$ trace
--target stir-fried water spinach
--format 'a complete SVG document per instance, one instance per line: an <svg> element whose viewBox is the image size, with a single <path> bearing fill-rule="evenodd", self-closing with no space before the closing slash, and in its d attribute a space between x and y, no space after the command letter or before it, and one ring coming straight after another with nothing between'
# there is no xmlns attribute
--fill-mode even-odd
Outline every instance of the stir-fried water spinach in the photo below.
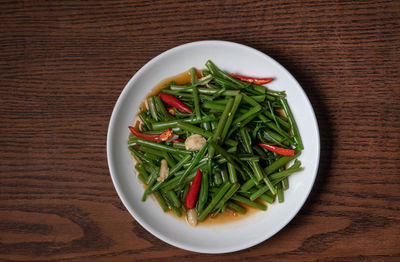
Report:
<svg viewBox="0 0 400 262"><path fill-rule="evenodd" d="M214 217L228 209L241 213L247 212L245 206L251 206L261 210L266 210L266 204L274 202L276 197L280 203L284 201L284 191L289 188L288 176L302 170L300 161L296 159L303 148L302 141L295 120L287 102L285 92L271 90L261 85L271 82L274 78L257 78L227 73L219 69L210 59L206 64L206 69L199 74L193 67L190 71L191 81L183 85L171 82L161 89L159 93L147 98L147 109L140 109L138 116L141 124L135 128L130 126L131 133L128 142L130 151L137 161L135 167L141 182L146 185L142 198L143 202L152 193L164 211L172 210L178 217L185 213L189 224L194 225L210 216Z"/></svg>

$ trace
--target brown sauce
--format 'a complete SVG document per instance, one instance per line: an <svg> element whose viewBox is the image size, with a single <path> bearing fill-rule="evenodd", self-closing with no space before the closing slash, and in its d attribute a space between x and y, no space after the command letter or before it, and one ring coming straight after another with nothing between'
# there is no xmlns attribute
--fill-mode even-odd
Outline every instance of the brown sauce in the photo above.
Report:
<svg viewBox="0 0 400 262"><path fill-rule="evenodd" d="M149 110L148 109L147 99L150 97L154 96L159 93L161 89L163 89L166 85L172 81L179 85L183 85L188 83L191 81L190 70L188 70L184 72L172 77L167 78L163 80L159 83L148 93L144 99L140 104L139 108L140 108L145 111ZM137 114L134 119L134 128L138 130L141 123ZM201 75L201 70L196 70L196 73L199 78Z"/></svg>
<svg viewBox="0 0 400 262"><path fill-rule="evenodd" d="M210 215L203 221L197 224L200 225L210 226L224 224L237 221L249 216L255 213L260 211L259 209L249 206L243 204L239 204L246 209L246 213L242 214L234 211L229 208L227 208L225 213L221 213L212 219ZM162 88L166 85L172 81L179 85L183 85L188 83L191 81L190 70L189 70L182 73L172 77L163 80L158 84L146 95L145 99L141 102L140 106L143 110L147 110L147 98L155 95L159 93ZM171 209L167 213L171 214L178 219L182 219L186 221L186 216L182 209L182 216L178 217ZM134 122L135 124L135 128L138 128L140 125L140 118L136 115ZM198 77L201 77L202 70L197 70L196 73ZM137 162L133 156L133 165L135 166ZM154 201L158 203L155 197L152 194L151 197ZM142 184L145 189L147 187L143 184ZM136 174L139 173L134 169ZM263 202L264 205L268 203Z"/></svg>
<svg viewBox="0 0 400 262"><path fill-rule="evenodd" d="M198 223L197 225L206 226L211 226L225 224L241 220L241 219L246 218L254 214L255 213L260 211L259 209L239 203L240 205L246 209L246 213L242 214L232 210L229 208L227 208L225 213L220 213L216 216L213 219L210 214L206 219ZM165 212L173 216L178 219L184 220L186 223L186 215L182 209L181 208L182 215L181 217L177 216L172 210ZM151 194L151 198L158 204L157 199L152 195ZM265 202L262 203L267 205ZM266 211L262 211L260 212L264 212Z"/></svg>
<svg viewBox="0 0 400 262"><path fill-rule="evenodd" d="M172 81L179 85L183 85L188 83L191 81L190 70L189 70L169 78L167 78L163 80L158 84L146 95L145 99L141 102L140 106L143 110L147 110L148 109L147 100L148 97L154 96L159 93L159 91ZM202 72L197 70L197 74L199 77L201 73Z"/></svg>

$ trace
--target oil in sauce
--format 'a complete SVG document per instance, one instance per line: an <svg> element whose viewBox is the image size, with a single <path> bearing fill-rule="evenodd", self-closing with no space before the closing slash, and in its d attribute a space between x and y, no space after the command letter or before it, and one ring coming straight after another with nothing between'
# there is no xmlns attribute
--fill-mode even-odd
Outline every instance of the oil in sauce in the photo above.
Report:
<svg viewBox="0 0 400 262"><path fill-rule="evenodd" d="M184 72L172 77L164 79L158 84L146 95L145 99L141 102L140 106L143 110L147 110L148 109L147 100L148 97L154 96L159 93L161 89L162 89L168 84L173 81L177 84L179 85L183 85L188 83L191 81L190 70L188 70ZM196 73L199 77L201 73L201 71L197 70Z"/></svg>
<svg viewBox="0 0 400 262"><path fill-rule="evenodd" d="M139 108L140 108L144 111L148 110L147 98L157 95L160 91L162 89L168 84L173 81L177 84L179 85L183 85L189 83L191 80L190 70L188 70L184 72L172 77L167 78L163 80L159 83L148 93L144 99L140 104ZM134 119L134 128L138 130L141 123L139 118L137 114ZM196 73L199 78L201 75L201 71L203 70L196 70Z"/></svg>
<svg viewBox="0 0 400 262"><path fill-rule="evenodd" d="M229 208L227 208L225 213L221 213L212 219L210 215L203 221L197 224L200 225L210 226L224 224L237 221L249 216L255 213L261 211L253 207L242 204L239 204L246 209L246 213L243 214L235 211ZM172 77L164 79L158 84L147 94L145 98L141 103L140 108L145 111L148 109L147 100L148 97L154 96L160 92L167 84L173 81L179 85L183 85L188 83L191 81L190 70L184 72ZM186 221L186 214L182 210L182 216L178 217L171 209L166 213L168 213L177 218L178 219L182 219ZM134 121L135 125L133 126L138 129L141 123L137 114ZM202 70L196 70L197 77L201 77ZM151 197L158 205L158 202L155 197L152 194ZM132 156L134 167L137 162L135 158ZM136 174L138 174L137 170L134 169ZM146 187L143 183L144 189ZM263 202L264 205L268 203Z"/></svg>

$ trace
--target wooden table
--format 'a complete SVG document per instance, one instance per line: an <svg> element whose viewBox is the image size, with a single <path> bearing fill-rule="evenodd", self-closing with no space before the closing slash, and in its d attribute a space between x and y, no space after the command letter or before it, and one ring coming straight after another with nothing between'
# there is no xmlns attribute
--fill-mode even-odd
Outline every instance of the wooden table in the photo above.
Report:
<svg viewBox="0 0 400 262"><path fill-rule="evenodd" d="M0 3L0 179L0 259L17 261L48 260L151 261L159 259L163 261L249 261L253 260L276 261L400 261L400 88L399 84L400 54L400 1L282 1L273 2L253 1L203 1L199 2L151 1L38 1L24 2L5 1ZM269 240L249 249L232 254L218 255L198 254L178 249L159 240L143 229L128 213L117 196L109 175L106 157L106 137L109 118L117 98L130 77L151 58L168 49L187 42L208 39L228 40L252 46L275 58L295 76L308 94L318 118L321 136L321 163L316 184L306 204L288 226Z"/></svg>

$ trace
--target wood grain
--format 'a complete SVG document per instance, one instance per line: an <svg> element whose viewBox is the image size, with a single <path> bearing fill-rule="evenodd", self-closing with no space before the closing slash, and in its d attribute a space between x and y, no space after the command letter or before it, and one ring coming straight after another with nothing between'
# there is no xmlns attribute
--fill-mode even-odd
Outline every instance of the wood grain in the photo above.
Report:
<svg viewBox="0 0 400 262"><path fill-rule="evenodd" d="M394 1L175 1L1 1L0 9L0 260L23 261L65 260L82 261L181 261L400 261L400 85L400 1ZM307 93L316 111L321 133L321 162L317 181L310 197L301 211L287 227L269 240L249 249L232 254L218 255L197 254L175 248L157 239L138 225L121 204L111 183L106 158L106 136L109 117L120 92L131 76L151 58L168 49L183 43L207 39L218 39L238 42L258 49L273 57L282 64L296 77Z"/></svg>

